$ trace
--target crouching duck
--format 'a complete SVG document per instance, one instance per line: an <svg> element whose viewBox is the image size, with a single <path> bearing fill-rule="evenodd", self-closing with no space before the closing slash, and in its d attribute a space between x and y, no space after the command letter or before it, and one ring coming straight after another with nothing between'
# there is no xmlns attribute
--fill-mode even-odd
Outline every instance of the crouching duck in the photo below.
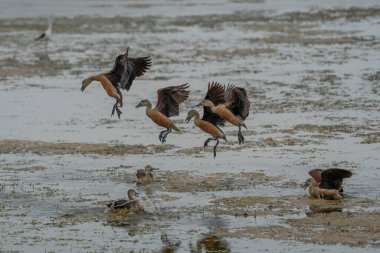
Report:
<svg viewBox="0 0 380 253"><path fill-rule="evenodd" d="M127 194L127 198L114 201L111 202L107 204L107 207L114 210L117 209L125 209L136 212L144 212L144 210L142 206L141 207L137 199L134 198L138 196L138 194L134 189L130 189Z"/></svg>
<svg viewBox="0 0 380 253"><path fill-rule="evenodd" d="M154 168L150 165L146 165L144 169L141 169L137 170L136 175L136 183L139 184L147 184L151 183L155 181L154 176L152 172L155 170L158 170L158 168Z"/></svg>
<svg viewBox="0 0 380 253"><path fill-rule="evenodd" d="M309 171L309 175L313 177L308 179L303 186L305 190L308 186L310 195L314 198L331 199L342 199L343 188L342 186L344 178L349 178L352 176L352 172L344 169L334 168L324 170L320 169L316 169Z"/></svg>

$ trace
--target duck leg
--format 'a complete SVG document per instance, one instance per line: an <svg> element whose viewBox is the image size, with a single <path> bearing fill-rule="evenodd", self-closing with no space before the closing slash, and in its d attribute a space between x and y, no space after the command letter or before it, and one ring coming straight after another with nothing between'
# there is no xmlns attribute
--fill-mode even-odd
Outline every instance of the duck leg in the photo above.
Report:
<svg viewBox="0 0 380 253"><path fill-rule="evenodd" d="M219 141L220 140L216 139L216 143L213 150L214 156L214 160L216 156L216 149L219 143Z"/></svg>
<svg viewBox="0 0 380 253"><path fill-rule="evenodd" d="M241 126L239 126L238 137L239 144L244 143L244 139L245 140L241 132Z"/></svg>
<svg viewBox="0 0 380 253"><path fill-rule="evenodd" d="M168 134L173 130L169 128L169 130L168 128L166 132L165 130L165 134L164 132L162 139L162 143L165 143L166 141L166 139L168 135Z"/></svg>
<svg viewBox="0 0 380 253"><path fill-rule="evenodd" d="M167 136L171 131L171 129L167 128L169 129L161 131L159 135L159 139L162 144L166 142L166 138Z"/></svg>
<svg viewBox="0 0 380 253"><path fill-rule="evenodd" d="M111 118L114 114L116 110L119 120L120 118L121 113L122 113L118 107L118 102L116 102L113 107L111 114Z"/></svg>
<svg viewBox="0 0 380 253"><path fill-rule="evenodd" d="M204 149L206 147L211 140L217 140L214 138L208 138L204 143Z"/></svg>

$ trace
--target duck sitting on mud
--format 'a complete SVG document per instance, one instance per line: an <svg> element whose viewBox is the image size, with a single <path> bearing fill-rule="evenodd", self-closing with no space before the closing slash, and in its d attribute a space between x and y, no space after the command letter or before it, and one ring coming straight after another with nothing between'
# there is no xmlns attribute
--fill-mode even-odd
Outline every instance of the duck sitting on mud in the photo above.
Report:
<svg viewBox="0 0 380 253"><path fill-rule="evenodd" d="M158 125L167 129L159 133L159 139L163 145L166 141L166 137L173 129L179 132L180 131L175 125L168 117L179 115L179 104L183 102L188 98L190 91L186 90L189 86L187 83L182 85L176 86L171 86L157 90L158 101L155 108L152 108L152 105L150 101L145 99L140 101L136 108L146 106L146 115L154 122Z"/></svg>
<svg viewBox="0 0 380 253"><path fill-rule="evenodd" d="M144 212L144 210L142 206L139 203L137 199L134 198L137 197L138 197L138 193L133 189L129 189L127 194L127 198L114 201L110 202L112 203L107 204L107 208L108 207L113 210L120 209L129 210L137 212Z"/></svg>
<svg viewBox="0 0 380 253"><path fill-rule="evenodd" d="M342 199L343 188L342 186L344 178L349 178L352 176L352 172L344 169L334 168L324 170L320 169L315 169L308 172L312 177L307 180L304 185L305 190L308 186L310 195L314 198L331 199Z"/></svg>
<svg viewBox="0 0 380 253"><path fill-rule="evenodd" d="M342 197L339 193L338 190L333 189L329 189L319 188L317 183L316 182L313 178L308 178L303 186L303 187L305 190L308 186L309 188L309 193L312 198L319 199L324 199L337 200L342 199Z"/></svg>
<svg viewBox="0 0 380 253"><path fill-rule="evenodd" d="M137 170L136 175L136 183L139 184L148 184L154 182L154 176L152 172L155 170L158 170L158 168L154 168L150 165L146 165L144 169L141 169Z"/></svg>

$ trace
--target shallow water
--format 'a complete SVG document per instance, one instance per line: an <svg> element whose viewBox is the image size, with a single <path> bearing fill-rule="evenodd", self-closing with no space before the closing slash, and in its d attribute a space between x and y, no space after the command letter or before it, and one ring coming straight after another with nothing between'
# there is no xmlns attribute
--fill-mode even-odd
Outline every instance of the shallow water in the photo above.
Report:
<svg viewBox="0 0 380 253"><path fill-rule="evenodd" d="M377 252L379 247L379 149L379 63L380 58L379 33L380 7L376 1L345 1L338 4L327 1L215 1L187 3L181 1L139 2L112 1L105 4L98 1L74 1L63 4L42 0L28 4L18 1L1 1L0 24L0 250L35 252L47 251L176 252L199 252L217 250L221 252L251 252L253 247L259 252L321 252ZM237 129L228 125L223 128L229 141L219 143L216 160L212 155L212 147L203 149L203 142L208 136L184 120L188 111L202 99L210 81L232 82L247 89L251 101L250 116L245 120L249 130L242 130L247 142L239 146L236 135ZM131 55L152 55L153 67L143 76L135 80L130 91L125 93L122 120L110 117L113 100L105 95L101 87L95 83L80 93L81 80L90 75L109 69L116 55L125 50L128 45ZM160 129L147 119L143 109L135 109L135 105L144 97L155 102L157 88L185 83L190 83L191 96L181 107L180 116L173 119L182 132L169 134L166 145L159 144L158 136ZM309 200L306 192L300 188L311 168L339 167L349 169L355 174L344 182L345 201L333 203ZM140 200L150 213L143 215L114 215L105 208L107 201L124 197L129 188L135 188L141 195ZM155 174L157 183L147 186L136 186L133 173L147 164L160 168ZM44 55L44 43L30 43L46 26L47 16L54 16L53 38L48 45L48 56Z"/></svg>

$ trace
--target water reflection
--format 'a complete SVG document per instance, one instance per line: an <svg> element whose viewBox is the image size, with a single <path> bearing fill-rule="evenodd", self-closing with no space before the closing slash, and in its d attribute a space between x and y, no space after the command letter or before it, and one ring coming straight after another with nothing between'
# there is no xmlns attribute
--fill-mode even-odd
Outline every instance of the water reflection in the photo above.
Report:
<svg viewBox="0 0 380 253"><path fill-rule="evenodd" d="M164 245L164 247L158 252L163 253L172 253L176 252L181 244L181 241L179 240L173 240L168 238L167 234L163 233L162 235L161 233L161 240Z"/></svg>
<svg viewBox="0 0 380 253"><path fill-rule="evenodd" d="M309 211L305 214L309 217L317 214L324 213L342 212L343 210L343 206L341 202L340 202L333 205L309 205Z"/></svg>

